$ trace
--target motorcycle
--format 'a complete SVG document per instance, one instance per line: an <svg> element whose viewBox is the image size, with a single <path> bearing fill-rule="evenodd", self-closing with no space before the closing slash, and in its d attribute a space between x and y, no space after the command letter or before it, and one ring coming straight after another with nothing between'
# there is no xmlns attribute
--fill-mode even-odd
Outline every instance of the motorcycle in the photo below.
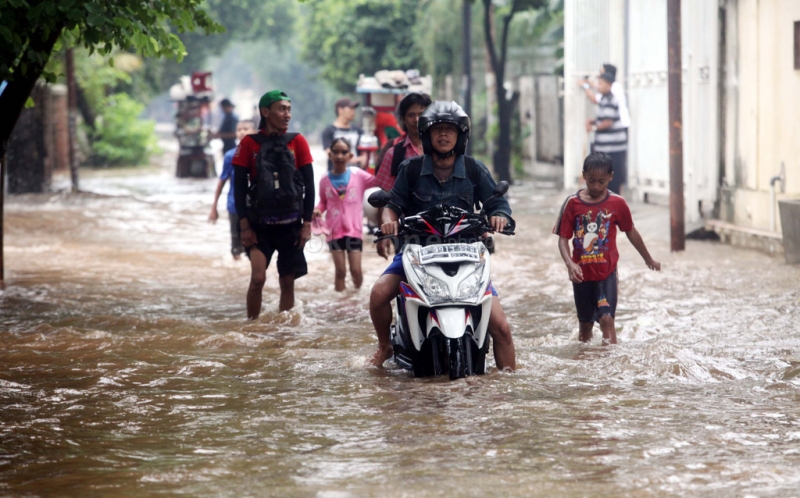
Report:
<svg viewBox="0 0 800 498"><path fill-rule="evenodd" d="M493 231L484 207L478 214L455 207L441 204L414 216L399 218L398 237L403 243L403 265L407 280L400 283L400 293L396 299L396 319L390 330L395 362L402 368L412 371L415 377L439 376L448 373L451 380L485 373L485 360L490 344L490 338L487 332L493 297L490 277L491 257L484 235ZM379 191L370 195L369 202L373 207L385 207L392 199L387 192ZM496 187L490 200L505 194L508 189L508 182L500 182ZM501 233L505 235L514 235L515 223L512 218ZM388 237L378 231L376 241Z"/></svg>

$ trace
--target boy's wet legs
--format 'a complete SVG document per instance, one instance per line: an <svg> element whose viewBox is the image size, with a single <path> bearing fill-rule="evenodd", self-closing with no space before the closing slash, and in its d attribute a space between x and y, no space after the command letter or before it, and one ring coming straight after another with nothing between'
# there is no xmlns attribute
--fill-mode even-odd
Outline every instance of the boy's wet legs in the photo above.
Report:
<svg viewBox="0 0 800 498"><path fill-rule="evenodd" d="M582 342L591 342L593 335L593 330L594 322L579 322L579 340Z"/></svg>
<svg viewBox="0 0 800 498"><path fill-rule="evenodd" d="M604 343L613 344L617 343L615 327L615 320L613 316L607 314L600 317L599 323L603 338ZM594 322L580 322L579 327L579 340L582 342L591 342L593 335L593 330Z"/></svg>
<svg viewBox="0 0 800 498"><path fill-rule="evenodd" d="M250 249L249 255L251 264L251 278L247 294L247 318L253 320L259 317L262 301L262 293L264 285L266 281L266 269L267 263L265 255L255 246Z"/></svg>
<svg viewBox="0 0 800 498"><path fill-rule="evenodd" d="M495 362L498 370L507 370L511 371L515 370L515 347L508 322L506 318L498 297L494 295L488 327L488 331L493 340L493 350L495 358Z"/></svg>
<svg viewBox="0 0 800 498"><path fill-rule="evenodd" d="M609 315L604 315L599 318L599 323L603 336L604 342L611 344L615 344L617 343L615 327L615 320L613 316Z"/></svg>

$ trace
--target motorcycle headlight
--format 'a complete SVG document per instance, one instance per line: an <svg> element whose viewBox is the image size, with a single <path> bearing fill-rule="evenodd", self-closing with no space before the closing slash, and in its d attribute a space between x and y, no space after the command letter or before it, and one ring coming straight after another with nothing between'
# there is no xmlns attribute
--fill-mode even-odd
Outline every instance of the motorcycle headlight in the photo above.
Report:
<svg viewBox="0 0 800 498"><path fill-rule="evenodd" d="M475 270L460 283L457 299L460 300L470 300L475 299L482 286L482 280L484 264L480 264L475 267Z"/></svg>
<svg viewBox="0 0 800 498"><path fill-rule="evenodd" d="M432 305L451 300L449 292L444 282L426 273L422 281L422 285L429 302Z"/></svg>

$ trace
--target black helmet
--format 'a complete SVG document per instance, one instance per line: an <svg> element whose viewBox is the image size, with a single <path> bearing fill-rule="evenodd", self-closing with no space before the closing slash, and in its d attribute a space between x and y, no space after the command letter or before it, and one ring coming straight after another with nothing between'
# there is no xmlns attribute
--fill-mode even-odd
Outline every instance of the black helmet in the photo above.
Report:
<svg viewBox="0 0 800 498"><path fill-rule="evenodd" d="M425 154L431 154L435 152L432 145L429 132L431 127L437 124L444 123L454 124L459 130L457 142L453 150L443 155L446 157L455 154L461 155L465 154L470 131L470 118L458 104L452 101L435 101L426 109L420 117L418 123L418 129Z"/></svg>

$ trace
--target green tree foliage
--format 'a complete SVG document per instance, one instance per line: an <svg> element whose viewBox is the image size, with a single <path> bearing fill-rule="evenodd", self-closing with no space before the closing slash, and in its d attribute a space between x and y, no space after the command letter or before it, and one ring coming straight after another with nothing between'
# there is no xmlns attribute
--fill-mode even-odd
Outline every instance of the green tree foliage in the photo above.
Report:
<svg viewBox="0 0 800 498"><path fill-rule="evenodd" d="M321 76L341 92L352 93L360 73L371 74L382 69L398 69L417 68L421 66L422 58L413 34L420 0L308 0L305 4L308 9L305 25L310 27L304 40L303 55L307 60L321 67Z"/></svg>
<svg viewBox="0 0 800 498"><path fill-rule="evenodd" d="M462 25L461 12L463 0L420 0L417 19L414 30L414 38L423 60L423 69L426 74L432 74L436 81L440 81L447 75L462 74Z"/></svg>
<svg viewBox="0 0 800 498"><path fill-rule="evenodd" d="M178 35L187 50L186 58L178 64L162 61L148 64L156 67L157 74L157 90L162 92L178 81L178 77L204 68L208 58L221 55L234 41L252 41L257 40L280 46L288 42L291 43L298 12L297 0L205 0L204 7L212 19L225 28L225 31L210 37L201 32L188 32Z"/></svg>
<svg viewBox="0 0 800 498"><path fill-rule="evenodd" d="M200 0L0 0L0 80L9 80L8 86L0 98L0 150L4 148L22 109L35 83L43 73L46 65L62 33L67 34L67 42L82 45L92 51L109 54L117 47L132 49L146 57L171 57L180 60L185 54L185 47L173 30L179 33L200 29L207 34L220 32L223 28L212 20L202 7ZM55 75L45 74L51 80Z"/></svg>
<svg viewBox="0 0 800 498"><path fill-rule="evenodd" d="M482 0L484 8L484 33L489 60L495 74L495 89L498 112L498 142L493 161L495 172L500 180L511 181L512 127L513 110L516 102L516 98L507 99L506 90L504 86L510 26L512 21L517 13L547 7L548 0Z"/></svg>
<svg viewBox="0 0 800 498"><path fill-rule="evenodd" d="M156 150L156 140L154 132L155 122L148 120L138 119L145 106L124 93L116 93L104 99L95 129L91 134L92 146L92 152L91 163L96 166L135 166L145 164L149 161L150 154Z"/></svg>

